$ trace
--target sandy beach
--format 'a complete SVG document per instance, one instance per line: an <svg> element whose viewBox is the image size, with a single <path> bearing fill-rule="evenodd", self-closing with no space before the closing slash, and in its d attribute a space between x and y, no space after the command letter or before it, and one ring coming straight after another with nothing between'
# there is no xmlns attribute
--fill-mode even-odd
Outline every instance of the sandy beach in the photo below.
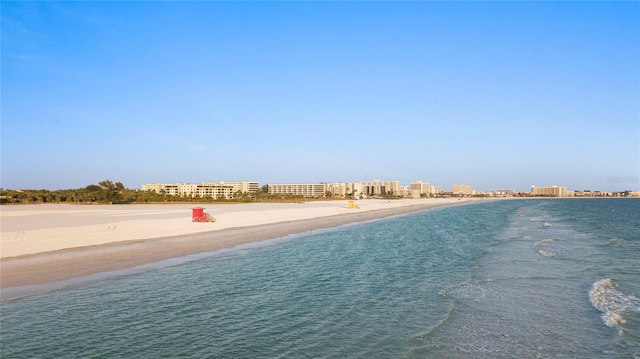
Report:
<svg viewBox="0 0 640 359"><path fill-rule="evenodd" d="M232 247L243 244L352 223L365 221L424 210L435 207L465 203L470 199L416 199L386 200L368 199L355 202L359 208L348 208L348 201L326 201L299 203L205 204L205 211L216 219L215 223L199 223L191 221L192 205L179 204L159 205L29 205L5 206L0 208L0 287L5 288L49 283L132 267L178 257Z"/></svg>

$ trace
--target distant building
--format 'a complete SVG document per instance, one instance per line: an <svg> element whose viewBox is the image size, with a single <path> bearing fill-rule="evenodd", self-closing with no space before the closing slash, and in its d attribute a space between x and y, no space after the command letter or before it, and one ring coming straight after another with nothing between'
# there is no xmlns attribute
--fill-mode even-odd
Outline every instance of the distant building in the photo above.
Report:
<svg viewBox="0 0 640 359"><path fill-rule="evenodd" d="M452 192L455 194L470 195L472 194L472 190L470 185L453 185L453 187Z"/></svg>
<svg viewBox="0 0 640 359"><path fill-rule="evenodd" d="M174 196L211 197L215 199L222 197L228 199L233 198L233 194L238 192L247 193L255 193L259 188L258 182L244 181L234 181L232 182L221 181L217 182L203 182L194 184L192 183L166 183L144 184L140 187L144 191L152 190L158 193L163 193Z"/></svg>
<svg viewBox="0 0 640 359"><path fill-rule="evenodd" d="M331 192L332 193L334 197L345 197L349 191L349 187L347 183L328 183L330 184L326 184L326 186L327 192Z"/></svg>
<svg viewBox="0 0 640 359"><path fill-rule="evenodd" d="M354 197L352 198L359 197L361 191L361 187L360 183L349 183L340 182L336 183L326 183L326 191L332 193L334 197Z"/></svg>
<svg viewBox="0 0 640 359"><path fill-rule="evenodd" d="M511 197L515 195L516 193L517 192L513 189L496 189L498 190L494 190L491 195L493 196L500 197Z"/></svg>
<svg viewBox="0 0 640 359"><path fill-rule="evenodd" d="M311 198L324 197L328 189L328 185L323 183L318 184L268 184L267 189L268 193L272 195L277 194L289 195L293 195Z"/></svg>
<svg viewBox="0 0 640 359"><path fill-rule="evenodd" d="M391 194L392 195L402 195L402 189L399 181L382 181L377 179L371 182L361 182L361 187L362 191L361 193L367 196L382 196Z"/></svg>
<svg viewBox="0 0 640 359"><path fill-rule="evenodd" d="M533 196L537 196L560 197L567 197L568 193L566 187L550 186L552 187L540 187L532 186L532 191L531 191Z"/></svg>
<svg viewBox="0 0 640 359"><path fill-rule="evenodd" d="M357 182L353 182L355 183L351 183L352 189L351 187L351 191L353 198L360 198L363 191L362 192L362 187L361 183Z"/></svg>
<svg viewBox="0 0 640 359"><path fill-rule="evenodd" d="M388 189L388 193L395 194L401 194L402 190L402 187L399 181L387 181L389 182L385 182L385 184Z"/></svg>
<svg viewBox="0 0 640 359"><path fill-rule="evenodd" d="M429 183L420 181L415 181L417 182L409 184L409 188L412 192L417 190L422 195L430 195L431 193L431 187Z"/></svg>

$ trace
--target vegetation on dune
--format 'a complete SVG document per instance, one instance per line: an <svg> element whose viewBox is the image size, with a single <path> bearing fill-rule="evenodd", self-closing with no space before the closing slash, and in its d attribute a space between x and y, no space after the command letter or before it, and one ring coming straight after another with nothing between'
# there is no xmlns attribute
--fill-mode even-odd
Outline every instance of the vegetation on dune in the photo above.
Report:
<svg viewBox="0 0 640 359"><path fill-rule="evenodd" d="M302 196L288 195L271 195L267 193L266 186L254 193L248 193L239 191L234 194L232 199L194 196L179 196L136 189L127 188L120 182L114 182L106 180L98 183L89 185L83 188L54 190L34 189L15 190L9 189L0 189L0 204L37 204L52 203L75 204L120 204L143 203L223 203L228 202L232 203L245 202L299 202L313 200Z"/></svg>

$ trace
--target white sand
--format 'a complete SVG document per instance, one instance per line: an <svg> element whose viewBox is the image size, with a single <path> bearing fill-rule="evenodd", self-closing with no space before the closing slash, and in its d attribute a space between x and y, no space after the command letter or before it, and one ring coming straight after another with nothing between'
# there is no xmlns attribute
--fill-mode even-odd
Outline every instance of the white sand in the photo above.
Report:
<svg viewBox="0 0 640 359"><path fill-rule="evenodd" d="M191 218L191 205L122 205L118 206L56 205L0 206L1 233L0 245L0 301L42 290L42 286L48 287L75 278L88 278L99 273L108 273L201 253L207 253L244 244L353 223L415 212L439 206L466 203L468 199L419 199L413 200L357 200L358 209L347 209L348 201L329 201L302 203L229 204L205 206L205 211L218 219L215 223L192 223Z"/></svg>
<svg viewBox="0 0 640 359"><path fill-rule="evenodd" d="M232 228L309 219L353 213L412 206L437 205L458 203L459 199L421 199L379 200L370 199L355 201L360 209L348 209L348 200L340 201L322 201L302 203L204 204L205 212L216 218L216 223L199 223L191 221L192 205L181 204L157 205L8 205L0 207L0 258L15 257L70 248L93 246L109 243L184 235Z"/></svg>

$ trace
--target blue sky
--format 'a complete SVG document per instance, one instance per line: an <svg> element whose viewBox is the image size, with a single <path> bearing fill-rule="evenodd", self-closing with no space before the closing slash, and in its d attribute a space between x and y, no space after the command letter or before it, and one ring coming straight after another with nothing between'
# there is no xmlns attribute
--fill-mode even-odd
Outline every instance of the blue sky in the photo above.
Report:
<svg viewBox="0 0 640 359"><path fill-rule="evenodd" d="M480 190L507 188L526 191L532 186L562 185L572 189L621 190L639 188L640 158L640 2L18 2L4 1L0 4L2 21L1 68L1 187L6 188L77 188L109 179L137 189L143 183L251 180L266 184L400 180L404 185L420 179L449 190L453 184L469 184Z"/></svg>

